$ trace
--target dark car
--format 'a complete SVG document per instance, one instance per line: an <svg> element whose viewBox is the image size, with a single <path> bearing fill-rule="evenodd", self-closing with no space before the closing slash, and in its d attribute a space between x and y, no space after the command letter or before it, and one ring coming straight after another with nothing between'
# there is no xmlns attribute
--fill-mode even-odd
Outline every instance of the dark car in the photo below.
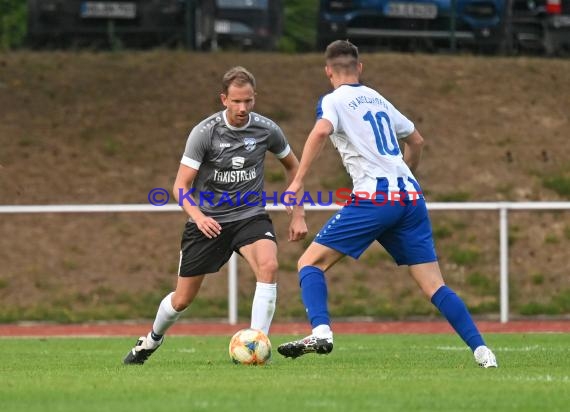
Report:
<svg viewBox="0 0 570 412"><path fill-rule="evenodd" d="M28 38L32 45L37 46L49 45L62 46L89 44L106 44L116 42L124 45L145 46L174 43L185 40L186 15L185 10L186 2L182 0L98 0L94 1L80 0L28 0Z"/></svg>
<svg viewBox="0 0 570 412"><path fill-rule="evenodd" d="M504 20L505 0L320 0L317 40L317 47L322 50L331 40L347 38L361 44L414 45L430 47L447 46L451 44L477 46L483 49L494 49L500 47L504 34Z"/></svg>
<svg viewBox="0 0 570 412"><path fill-rule="evenodd" d="M281 0L214 0L214 12L213 35L209 41L212 49L230 47L239 47L243 49L274 50L282 33L283 17L283 8Z"/></svg>
<svg viewBox="0 0 570 412"><path fill-rule="evenodd" d="M570 0L512 0L511 28L512 38L512 46L516 52L534 51L543 54L551 55L570 54Z"/></svg>
<svg viewBox="0 0 570 412"><path fill-rule="evenodd" d="M106 47L116 45L131 47L151 47L183 44L190 48L205 49L215 49L221 46L235 46L262 49L274 49L281 34L282 22L282 7L281 0L67 0L28 0L28 39L31 46L41 47L51 45L57 47L91 45Z"/></svg>

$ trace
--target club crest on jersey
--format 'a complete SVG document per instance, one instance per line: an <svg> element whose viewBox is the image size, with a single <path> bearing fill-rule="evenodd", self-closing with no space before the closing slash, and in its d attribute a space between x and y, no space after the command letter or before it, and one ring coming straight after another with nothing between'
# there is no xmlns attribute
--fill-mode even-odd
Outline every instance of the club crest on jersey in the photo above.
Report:
<svg viewBox="0 0 570 412"><path fill-rule="evenodd" d="M232 160L232 169L242 169L244 165L245 159L244 157L233 157Z"/></svg>
<svg viewBox="0 0 570 412"><path fill-rule="evenodd" d="M244 137L244 147L246 151L250 152L254 150L256 146L256 142L255 138L250 137L246 137L245 139Z"/></svg>

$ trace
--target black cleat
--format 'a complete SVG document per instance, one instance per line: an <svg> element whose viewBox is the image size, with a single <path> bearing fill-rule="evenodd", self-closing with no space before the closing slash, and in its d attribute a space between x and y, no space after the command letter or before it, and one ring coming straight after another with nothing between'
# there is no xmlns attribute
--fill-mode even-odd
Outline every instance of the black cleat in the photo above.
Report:
<svg viewBox="0 0 570 412"><path fill-rule="evenodd" d="M280 354L285 357L290 357L294 359L307 353L328 354L333 350L333 338L319 338L313 335L310 335L301 340L281 344L277 349Z"/></svg>
<svg viewBox="0 0 570 412"><path fill-rule="evenodd" d="M158 343L154 348L147 349L147 341L149 338L145 336L139 338L134 348L132 348L126 356L123 361L124 364L137 364L142 365L148 359L150 355L158 349L162 343L164 339L161 339Z"/></svg>

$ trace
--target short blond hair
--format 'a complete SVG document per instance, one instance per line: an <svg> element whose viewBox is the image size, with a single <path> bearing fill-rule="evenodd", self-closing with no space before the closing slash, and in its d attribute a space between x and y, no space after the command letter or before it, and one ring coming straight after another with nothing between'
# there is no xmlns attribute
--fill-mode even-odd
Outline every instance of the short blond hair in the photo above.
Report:
<svg viewBox="0 0 570 412"><path fill-rule="evenodd" d="M254 75L242 66L235 66L226 72L223 77L222 82L222 92L227 95L230 84L234 84L238 86L242 86L246 84L251 84L251 85L255 91L256 83Z"/></svg>

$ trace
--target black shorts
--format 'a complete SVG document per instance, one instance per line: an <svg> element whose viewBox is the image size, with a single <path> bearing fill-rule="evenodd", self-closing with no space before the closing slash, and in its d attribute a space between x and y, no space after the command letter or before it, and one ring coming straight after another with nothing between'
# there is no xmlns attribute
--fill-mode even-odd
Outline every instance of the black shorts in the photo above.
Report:
<svg viewBox="0 0 570 412"><path fill-rule="evenodd" d="M239 252L240 248L261 239L269 239L276 242L275 233L271 219L266 213L234 222L221 223L222 229L220 234L215 238L209 239L201 232L193 222L187 222L182 237L178 275L182 277L188 277L217 272L230 258L234 251Z"/></svg>

